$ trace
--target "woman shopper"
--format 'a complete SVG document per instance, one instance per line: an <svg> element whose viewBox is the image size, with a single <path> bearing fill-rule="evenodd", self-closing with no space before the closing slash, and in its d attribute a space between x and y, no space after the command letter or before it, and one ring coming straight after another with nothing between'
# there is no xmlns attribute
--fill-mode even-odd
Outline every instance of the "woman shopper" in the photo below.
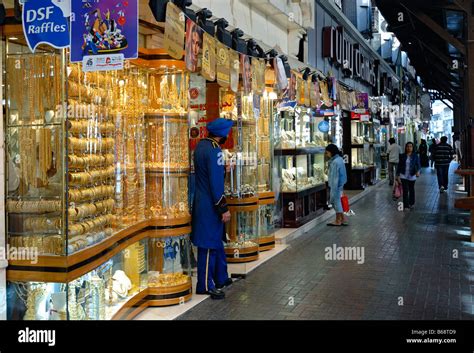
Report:
<svg viewBox="0 0 474 353"><path fill-rule="evenodd" d="M349 225L345 219L341 199L343 191L343 188L347 181L346 167L341 152L335 144L331 144L326 147L326 156L329 160L328 184L330 189L330 198L329 202L333 205L336 213L336 219L333 223L328 223L328 226L336 226Z"/></svg>
<svg viewBox="0 0 474 353"><path fill-rule="evenodd" d="M403 199L404 209L410 209L414 207L415 201L415 185L416 179L420 176L421 164L418 155L414 153L414 146L412 142L408 142L405 147L405 153L400 156L400 161L398 165L397 172L397 181L402 183L403 191Z"/></svg>

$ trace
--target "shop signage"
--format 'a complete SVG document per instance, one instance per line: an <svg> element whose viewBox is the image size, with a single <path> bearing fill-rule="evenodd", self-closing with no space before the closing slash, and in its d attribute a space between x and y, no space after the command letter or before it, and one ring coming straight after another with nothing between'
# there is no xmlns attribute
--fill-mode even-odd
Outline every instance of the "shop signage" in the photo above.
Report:
<svg viewBox="0 0 474 353"><path fill-rule="evenodd" d="M370 116L367 111L365 111L362 113L358 113L354 111L351 111L351 120L369 121L370 120Z"/></svg>
<svg viewBox="0 0 474 353"><path fill-rule="evenodd" d="M62 0L39 0L35 1L24 1L22 16L23 29L27 43L33 53L39 44L46 44L58 49L68 47L70 43L68 20L70 13L70 5L68 1Z"/></svg>
<svg viewBox="0 0 474 353"><path fill-rule="evenodd" d="M124 59L136 59L138 56L138 0L84 0L80 1L71 1L71 62L82 62L84 56L94 55L100 55L123 54Z"/></svg>
<svg viewBox="0 0 474 353"><path fill-rule="evenodd" d="M325 120L321 121L318 125L318 130L323 133L327 133L329 130L329 122Z"/></svg>
<svg viewBox="0 0 474 353"><path fill-rule="evenodd" d="M83 71L86 72L101 71L122 70L124 67L124 58L123 54L113 54L109 55L85 56L83 59Z"/></svg>
<svg viewBox="0 0 474 353"><path fill-rule="evenodd" d="M337 66L341 66L349 75L362 80L374 87L376 86L376 67L375 62L361 52L359 43L352 43L346 35L342 26L335 27L331 26L323 28L323 57L331 59Z"/></svg>
<svg viewBox="0 0 474 353"><path fill-rule="evenodd" d="M358 92L357 94L356 92L356 100L357 104L353 109L355 113L363 114L367 112L369 108L369 97L367 93L362 93Z"/></svg>
<svg viewBox="0 0 474 353"><path fill-rule="evenodd" d="M183 57L183 51L185 32L185 17L181 9L172 3L170 1L167 5L166 16L165 28L164 33L164 42L163 46L167 53L172 57L179 60Z"/></svg>
<svg viewBox="0 0 474 353"><path fill-rule="evenodd" d="M225 88L229 87L230 83L230 68L229 53L229 49L222 43L216 40L216 48L217 56L216 54L217 62L217 81L220 86Z"/></svg>

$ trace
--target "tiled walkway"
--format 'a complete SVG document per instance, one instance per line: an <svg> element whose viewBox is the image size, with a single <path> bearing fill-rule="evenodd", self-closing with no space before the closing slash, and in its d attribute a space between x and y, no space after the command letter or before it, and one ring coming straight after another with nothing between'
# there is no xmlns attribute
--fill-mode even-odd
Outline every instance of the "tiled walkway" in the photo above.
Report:
<svg viewBox="0 0 474 353"><path fill-rule="evenodd" d="M226 299L222 301L206 300L178 319L323 319L363 319L474 319L474 245L469 242L469 213L454 208L454 198L464 196L453 192L453 186L448 194L438 194L435 172L427 168L416 184L417 199L415 209L410 211L398 211L388 185L368 195L353 206L356 215L352 217L350 226L337 228L321 225L292 243L289 249L266 263L235 284L226 291ZM335 245L339 247L363 247L365 263L359 264L355 261L330 261L325 259L325 248ZM460 180L451 176L451 186Z"/></svg>

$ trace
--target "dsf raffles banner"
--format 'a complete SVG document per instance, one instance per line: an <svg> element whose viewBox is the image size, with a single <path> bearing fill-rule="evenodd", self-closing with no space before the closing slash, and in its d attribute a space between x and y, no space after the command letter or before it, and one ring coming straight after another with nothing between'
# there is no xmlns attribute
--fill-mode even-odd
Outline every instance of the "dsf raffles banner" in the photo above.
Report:
<svg viewBox="0 0 474 353"><path fill-rule="evenodd" d="M71 0L71 62L82 62L84 56L95 55L123 54L124 59L133 59L138 58L138 0ZM53 0L56 2L60 0Z"/></svg>
<svg viewBox="0 0 474 353"><path fill-rule="evenodd" d="M43 44L47 44L59 49L68 47L70 42L69 34L68 19L70 12L70 3L66 0L29 0L24 2L22 17L23 28L26 40L31 51L34 52L38 45Z"/></svg>

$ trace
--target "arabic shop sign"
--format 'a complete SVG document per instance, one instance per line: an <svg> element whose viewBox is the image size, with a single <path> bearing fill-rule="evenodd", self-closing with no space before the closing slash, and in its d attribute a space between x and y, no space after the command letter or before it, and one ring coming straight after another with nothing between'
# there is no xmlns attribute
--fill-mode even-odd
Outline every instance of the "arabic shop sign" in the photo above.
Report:
<svg viewBox="0 0 474 353"><path fill-rule="evenodd" d="M46 44L58 49L68 47L70 43L68 21L70 14L70 10L69 1L65 0L29 0L24 2L22 16L23 29L26 40L29 47L32 52L41 44Z"/></svg>
<svg viewBox="0 0 474 353"><path fill-rule="evenodd" d="M331 59L337 66L342 66L343 70L345 71L355 78L359 78L374 87L376 86L376 67L375 62L361 52L359 44L351 42L346 35L342 26L334 27L323 27L323 57Z"/></svg>

